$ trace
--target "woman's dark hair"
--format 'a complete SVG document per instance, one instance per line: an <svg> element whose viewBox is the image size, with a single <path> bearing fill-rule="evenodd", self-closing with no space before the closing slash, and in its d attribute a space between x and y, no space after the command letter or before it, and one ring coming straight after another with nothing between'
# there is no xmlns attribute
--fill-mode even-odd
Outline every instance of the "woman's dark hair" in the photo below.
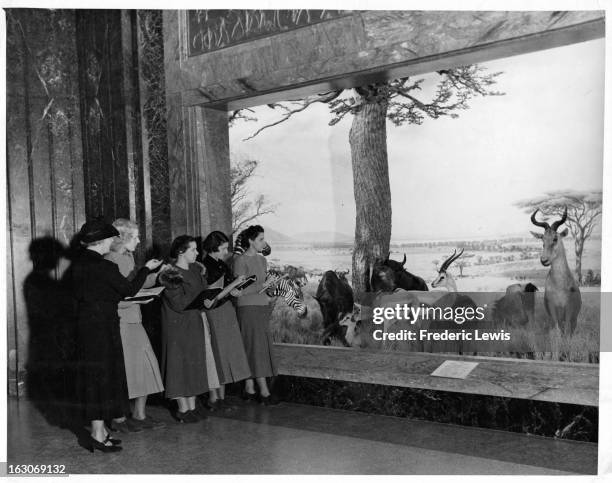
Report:
<svg viewBox="0 0 612 483"><path fill-rule="evenodd" d="M264 228L260 225L251 225L241 233L243 238L243 242L246 246L244 247L247 248L251 245L246 240L254 241L260 233L264 233Z"/></svg>
<svg viewBox="0 0 612 483"><path fill-rule="evenodd" d="M172 243L170 250L169 257L172 263L176 263L179 255L183 253L189 248L189 244L196 241L194 237L187 235L182 235L175 238Z"/></svg>
<svg viewBox="0 0 612 483"><path fill-rule="evenodd" d="M214 231L207 235L207 236L202 243L202 249L208 253L213 253L218 251L220 246L225 243L229 244L229 240L227 236L223 232L219 231Z"/></svg>
<svg viewBox="0 0 612 483"><path fill-rule="evenodd" d="M392 292L396 289L395 279L395 275L392 269L384 265L375 265L372 271L371 284L372 290L376 292L380 291L387 292Z"/></svg>

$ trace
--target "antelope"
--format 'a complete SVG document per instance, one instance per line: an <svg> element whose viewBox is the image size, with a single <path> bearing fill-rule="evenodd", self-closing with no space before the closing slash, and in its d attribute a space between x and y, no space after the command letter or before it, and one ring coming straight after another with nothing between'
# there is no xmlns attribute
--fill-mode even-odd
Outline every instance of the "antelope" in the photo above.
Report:
<svg viewBox="0 0 612 483"><path fill-rule="evenodd" d="M581 295L577 284L568 265L565 250L562 239L567 235L569 229L565 228L561 233L556 230L567 220L567 206L564 213L560 220L553 222L551 226L546 222L537 221L536 216L538 209L531 215L531 222L536 226L544 228L544 234L530 231L534 237L543 241L543 247L540 261L543 266L550 268L546 279L544 301L546 310L554 325L558 326L562 333L572 335L575 331L578 314L581 308Z"/></svg>
<svg viewBox="0 0 612 483"><path fill-rule="evenodd" d="M453 254L447 259L443 262L434 281L430 284L433 288L442 287L446 287L449 292L457 292L457 288L456 283L454 279L451 274L447 273L448 267L463 254L464 250L463 247L458 255L455 249Z"/></svg>

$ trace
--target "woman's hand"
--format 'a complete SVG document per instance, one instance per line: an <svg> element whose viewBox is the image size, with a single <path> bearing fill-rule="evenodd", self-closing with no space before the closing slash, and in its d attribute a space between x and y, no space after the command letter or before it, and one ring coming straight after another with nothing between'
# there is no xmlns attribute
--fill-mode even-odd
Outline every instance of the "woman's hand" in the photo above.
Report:
<svg viewBox="0 0 612 483"><path fill-rule="evenodd" d="M168 263L162 265L159 271L160 273L164 272L169 269L172 268L172 265Z"/></svg>
<svg viewBox="0 0 612 483"><path fill-rule="evenodd" d="M230 295L237 298L238 297L242 296L242 291L238 289L233 289L230 293Z"/></svg>
<svg viewBox="0 0 612 483"><path fill-rule="evenodd" d="M162 264L162 260L154 259L150 259L152 260L147 261L145 265L150 271L153 271L154 270Z"/></svg>

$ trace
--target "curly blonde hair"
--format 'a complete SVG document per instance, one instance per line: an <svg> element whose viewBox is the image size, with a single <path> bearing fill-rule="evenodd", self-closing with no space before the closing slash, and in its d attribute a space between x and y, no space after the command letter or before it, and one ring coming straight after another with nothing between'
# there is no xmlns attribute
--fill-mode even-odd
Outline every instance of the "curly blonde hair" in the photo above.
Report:
<svg viewBox="0 0 612 483"><path fill-rule="evenodd" d="M109 250L116 252L122 252L126 251L124 246L135 237L139 230L138 225L128 219L120 218L115 220L112 224L117 230L119 232L119 236L115 237L111 246Z"/></svg>

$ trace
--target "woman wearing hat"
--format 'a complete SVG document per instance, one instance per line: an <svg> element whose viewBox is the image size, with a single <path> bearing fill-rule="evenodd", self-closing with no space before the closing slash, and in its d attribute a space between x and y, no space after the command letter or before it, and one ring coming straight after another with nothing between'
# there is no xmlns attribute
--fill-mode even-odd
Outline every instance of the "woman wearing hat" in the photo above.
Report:
<svg viewBox="0 0 612 483"><path fill-rule="evenodd" d="M113 226L100 220L84 223L78 235L81 247L76 255L71 268L73 288L77 305L77 358L78 362L77 379L78 394L86 421L91 421L91 432L84 444L90 451L98 449L104 452L115 452L121 449L118 445L121 441L111 439L103 421L119 418L129 413L129 403L122 346L119 327L118 304L124 297L135 295L143 285L148 274L162 263L158 260L150 260L137 273L131 282L122 276L116 264L103 258L109 252L113 239L120 234Z"/></svg>

